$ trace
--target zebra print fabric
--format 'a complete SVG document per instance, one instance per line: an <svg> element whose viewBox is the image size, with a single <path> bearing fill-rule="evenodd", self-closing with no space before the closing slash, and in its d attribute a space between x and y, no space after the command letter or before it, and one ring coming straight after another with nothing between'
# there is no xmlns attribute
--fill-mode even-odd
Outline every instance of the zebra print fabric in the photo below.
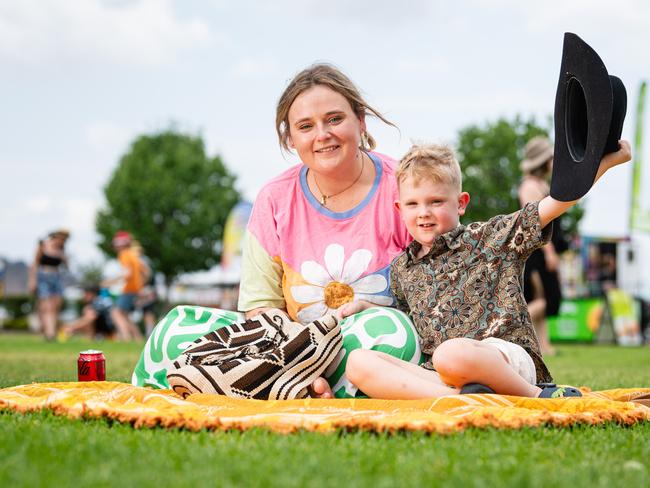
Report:
<svg viewBox="0 0 650 488"><path fill-rule="evenodd" d="M215 393L235 398L284 400L307 397L309 385L324 372L328 365L337 357L343 342L340 328L336 318L330 315L305 325L291 321L286 313L276 308L249 319L220 328L200 338L173 362L173 368L168 371L167 379L173 390L184 398L193 393Z"/></svg>

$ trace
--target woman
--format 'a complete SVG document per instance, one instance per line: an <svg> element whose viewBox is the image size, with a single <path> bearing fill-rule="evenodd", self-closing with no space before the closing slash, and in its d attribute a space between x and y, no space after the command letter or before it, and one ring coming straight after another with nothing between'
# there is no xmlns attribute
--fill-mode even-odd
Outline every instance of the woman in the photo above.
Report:
<svg viewBox="0 0 650 488"><path fill-rule="evenodd" d="M59 313L63 303L63 289L61 271L62 267L67 267L67 258L64 251L66 241L69 237L69 231L61 229L50 233L47 237L39 242L32 265L29 271L29 286L30 292L36 294L37 300L37 312L45 339L49 341L54 339L56 335Z"/></svg>
<svg viewBox="0 0 650 488"><path fill-rule="evenodd" d="M321 378L313 384L314 393L322 397L354 397L359 391L343 376L348 353L357 347L379 350L417 364L421 357L415 329L406 315L390 307L395 302L389 288L388 277L390 261L404 250L410 238L393 205L398 196L394 175L395 161L374 151L375 142L366 129L366 115L373 115L389 125L393 125L364 101L354 84L335 67L318 63L299 73L286 88L277 105L276 128L282 149L296 152L302 162L270 181L258 194L248 225L243 254L239 307L249 318L269 308L285 309L293 320L307 323L325 314L333 313L342 305L354 300L365 300L380 306L346 318L341 324L344 341L342 353L326 373L330 384ZM167 387L165 376L167 365L195 339L238 318L237 313L197 307L177 307L157 325L134 372L133 384Z"/></svg>
<svg viewBox="0 0 650 488"><path fill-rule="evenodd" d="M558 254L566 249L559 222L554 224L552 240L541 249L535 251L528 259L524 273L524 293L528 306L532 321L539 339L541 350L544 355L554 355L555 351L550 342L547 327L547 317L558 315L561 299L561 291L558 274L560 260ZM527 203L533 201L539 201L549 194L550 188L547 181L552 172L553 150L551 143L547 138L539 136L530 140L525 147L525 159L521 162L520 167L524 176L518 190L519 200L522 207Z"/></svg>

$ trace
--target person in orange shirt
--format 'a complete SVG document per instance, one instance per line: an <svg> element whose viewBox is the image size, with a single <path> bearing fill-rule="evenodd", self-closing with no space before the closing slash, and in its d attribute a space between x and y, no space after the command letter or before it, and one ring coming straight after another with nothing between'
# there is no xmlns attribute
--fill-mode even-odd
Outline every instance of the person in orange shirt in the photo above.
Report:
<svg viewBox="0 0 650 488"><path fill-rule="evenodd" d="M115 305L111 311L111 317L117 329L119 338L123 340L140 340L144 338L138 327L131 321L129 314L134 310L136 297L143 287L143 265L138 255L132 247L132 237L130 233L123 231L117 231L113 238L112 244L117 254L117 258L123 270L121 276L103 282L103 286L108 286L123 280L124 284L121 294L117 298Z"/></svg>

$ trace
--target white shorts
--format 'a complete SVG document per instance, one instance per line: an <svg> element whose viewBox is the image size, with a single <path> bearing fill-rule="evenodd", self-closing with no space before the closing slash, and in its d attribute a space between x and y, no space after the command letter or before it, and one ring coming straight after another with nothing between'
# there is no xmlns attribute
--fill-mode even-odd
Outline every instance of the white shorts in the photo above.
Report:
<svg viewBox="0 0 650 488"><path fill-rule="evenodd" d="M536 369L533 361L530 355L520 345L497 338L490 337L479 342L492 346L499 350L506 358L512 368L529 383L535 385L536 383Z"/></svg>

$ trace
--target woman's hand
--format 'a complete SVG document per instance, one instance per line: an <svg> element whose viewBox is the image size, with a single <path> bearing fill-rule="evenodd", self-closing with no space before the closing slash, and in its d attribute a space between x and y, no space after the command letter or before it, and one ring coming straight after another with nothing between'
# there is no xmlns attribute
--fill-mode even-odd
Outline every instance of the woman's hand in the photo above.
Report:
<svg viewBox="0 0 650 488"><path fill-rule="evenodd" d="M31 295L36 295L37 287L37 285L36 278L32 276L29 276L28 283L28 290Z"/></svg>
<svg viewBox="0 0 650 488"><path fill-rule="evenodd" d="M273 307L258 307L260 308L253 309L249 311L245 312L245 317L246 319L250 319L256 316L269 310L273 309Z"/></svg>
<svg viewBox="0 0 650 488"><path fill-rule="evenodd" d="M350 302L346 303L338 308L335 313L335 316L339 321L346 317L350 316L365 310L368 308L375 306L375 305L369 302L362 300L357 300Z"/></svg>

